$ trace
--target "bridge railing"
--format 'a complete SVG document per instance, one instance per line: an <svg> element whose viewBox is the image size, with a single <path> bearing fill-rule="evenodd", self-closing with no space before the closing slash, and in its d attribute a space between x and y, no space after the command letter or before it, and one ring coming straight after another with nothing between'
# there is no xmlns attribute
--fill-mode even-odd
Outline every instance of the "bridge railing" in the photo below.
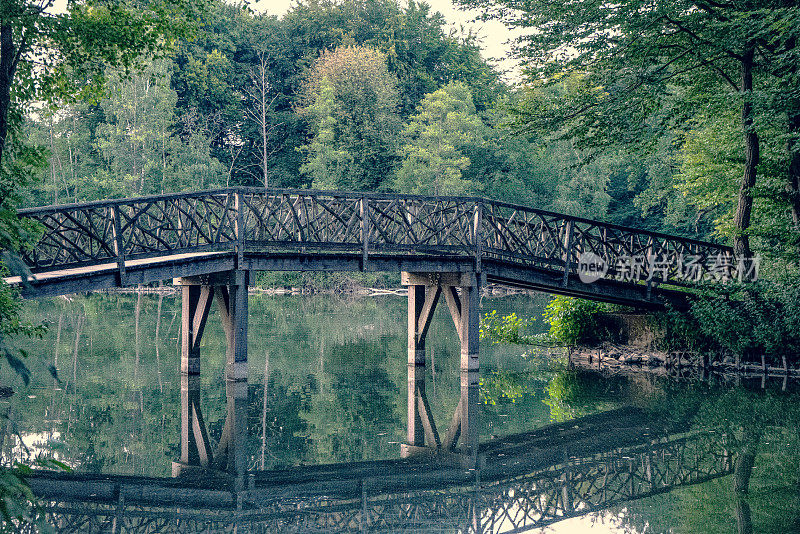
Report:
<svg viewBox="0 0 800 534"><path fill-rule="evenodd" d="M124 270L125 262L149 257L214 251L249 252L281 250L309 254L328 250L362 255L365 261L372 254L434 255L474 258L477 270L487 260L564 273L564 280L578 273L579 263L590 251L606 265L606 277L634 283L649 282L682 285L701 280L729 278L735 269L732 250L726 246L594 221L496 201L469 197L436 197L299 190L267 190L259 188L230 188L215 190L86 203L21 210L20 214L40 222L44 231L39 243L22 257L34 273L116 263Z"/></svg>

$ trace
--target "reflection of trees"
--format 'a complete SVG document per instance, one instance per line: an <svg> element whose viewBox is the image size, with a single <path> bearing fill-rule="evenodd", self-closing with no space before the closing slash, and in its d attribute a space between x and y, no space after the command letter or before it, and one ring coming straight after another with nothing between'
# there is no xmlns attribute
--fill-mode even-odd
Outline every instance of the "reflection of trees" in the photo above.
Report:
<svg viewBox="0 0 800 534"><path fill-rule="evenodd" d="M616 407L623 398L627 385L626 380L615 377L600 379L597 374L580 370L569 369L557 373L545 388L549 397L543 401L550 407L552 421L561 422Z"/></svg>
<svg viewBox="0 0 800 534"><path fill-rule="evenodd" d="M672 530L679 532L725 533L736 531L743 534L755 532L780 534L800 531L800 438L797 431L800 421L800 396L796 394L779 394L735 388L727 390L713 389L704 384L679 384L665 380L654 381L656 391L640 402L649 406L659 420L683 421L689 430L709 430L725 435L728 444L733 475L696 486L678 489L668 495L626 504L626 522L640 533L645 525L653 532Z"/></svg>
<svg viewBox="0 0 800 534"><path fill-rule="evenodd" d="M399 390L382 365L388 356L385 348L375 342L359 340L333 346L325 356L325 369L313 394L310 409L303 414L309 424L309 434L316 450L316 462L349 461L397 456L397 445L387 443L398 440L390 438L402 430L400 419L394 407L399 400Z"/></svg>
<svg viewBox="0 0 800 534"><path fill-rule="evenodd" d="M743 437L736 457L733 478L733 490L736 503L736 509L737 529L739 534L752 534L753 529L750 505L747 500L752 473L758 450L761 436L759 431L746 427L743 432Z"/></svg>
<svg viewBox="0 0 800 534"><path fill-rule="evenodd" d="M304 383L299 384L291 377L287 377L279 370L269 372L267 384L252 384L249 389L249 404L248 425L250 441L259 442L257 447L250 449L257 451L254 462L250 462L249 468L270 468L295 465L305 462L308 454L307 423L300 415L309 408L309 399L313 380L309 375Z"/></svg>

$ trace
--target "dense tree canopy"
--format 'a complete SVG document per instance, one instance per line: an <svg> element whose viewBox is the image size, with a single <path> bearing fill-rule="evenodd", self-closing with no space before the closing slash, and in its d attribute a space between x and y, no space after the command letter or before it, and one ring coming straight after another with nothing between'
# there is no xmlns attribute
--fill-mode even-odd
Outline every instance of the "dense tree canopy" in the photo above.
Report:
<svg viewBox="0 0 800 534"><path fill-rule="evenodd" d="M754 197L760 195L783 204L781 219L789 231L782 234L784 244L797 243L798 201L796 171L800 156L797 147L798 59L795 49L800 11L796 2L766 0L753 2L635 1L612 4L578 1L552 3L509 0L459 0L462 5L483 9L485 18L495 17L529 30L519 42L518 52L526 59L532 97L520 108L517 125L522 130L547 130L594 148L615 144L646 145L675 129L705 131L702 137L709 141L708 125L721 115L738 123L739 139L717 139L726 146L723 151L735 153L739 179L734 192L713 205L726 213L725 222L738 254L748 257ZM782 146L778 161L763 158L764 135ZM723 174L710 177L730 192L731 161ZM783 181L780 193L769 183L773 177ZM693 155L685 154L683 168L693 167ZM760 174L768 177L767 184L757 179ZM772 187L771 195L759 187ZM700 120L690 125L686 121L690 118Z"/></svg>

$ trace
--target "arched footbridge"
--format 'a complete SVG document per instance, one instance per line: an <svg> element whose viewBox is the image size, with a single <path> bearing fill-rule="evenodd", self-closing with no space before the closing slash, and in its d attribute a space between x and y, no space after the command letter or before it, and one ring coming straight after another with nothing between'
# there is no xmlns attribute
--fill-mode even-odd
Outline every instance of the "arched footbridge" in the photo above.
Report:
<svg viewBox="0 0 800 534"><path fill-rule="evenodd" d="M314 271L400 271L420 273L477 273L483 281L599 300L655 308L667 301L680 301L681 288L700 280L720 280L737 275L731 248L717 244L614 225L481 198L420 196L248 188L230 188L215 190L53 206L21 210L19 214L39 222L44 231L39 242L22 256L33 277L22 293L27 296L53 295L149 283L161 280L239 270ZM583 283L579 270L587 258L595 258L596 282Z"/></svg>

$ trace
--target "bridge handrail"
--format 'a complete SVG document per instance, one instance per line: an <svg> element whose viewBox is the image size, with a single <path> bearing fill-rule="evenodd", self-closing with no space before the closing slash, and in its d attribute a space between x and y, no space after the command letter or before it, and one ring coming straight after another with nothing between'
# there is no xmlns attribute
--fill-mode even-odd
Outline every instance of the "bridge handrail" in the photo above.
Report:
<svg viewBox="0 0 800 534"><path fill-rule="evenodd" d="M436 201L440 200L489 204L507 208L521 210L542 215L567 219L582 223L602 226L611 229L631 232L654 237L681 241L702 246L716 247L733 253L732 247L710 241L706 241L684 236L678 236L646 229L612 223L561 213L479 196L431 196L401 193L357 192L293 188L268 188L249 186L236 186L232 187L208 189L188 192L168 193L130 197L38 206L18 209L18 213L22 218L74 209L101 207L153 201L235 193L287 195L302 195L313 196L322 195L332 197L354 197L381 200L390 200L399 199Z"/></svg>

